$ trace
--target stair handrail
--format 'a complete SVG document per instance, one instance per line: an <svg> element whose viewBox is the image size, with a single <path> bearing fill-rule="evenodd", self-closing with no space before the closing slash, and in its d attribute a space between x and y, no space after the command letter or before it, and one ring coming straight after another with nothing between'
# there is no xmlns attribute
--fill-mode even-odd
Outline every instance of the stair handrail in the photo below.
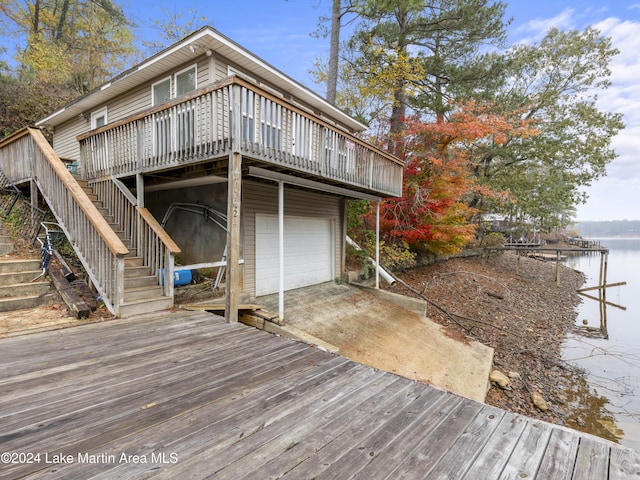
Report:
<svg viewBox="0 0 640 480"><path fill-rule="evenodd" d="M126 238L130 241L130 247L137 250L138 256L142 257L144 265L150 268L150 273L169 279L173 279L175 260L175 255L179 254L181 250L160 224L146 208L139 207L137 199L119 179L113 177L109 179L101 180L89 183L109 213L114 216L114 221L124 233ZM173 298L173 281L163 281L164 296Z"/></svg>
<svg viewBox="0 0 640 480"><path fill-rule="evenodd" d="M160 276L164 276L163 286L165 296L173 298L174 294L174 279L175 256L182 251L146 208L137 206L136 208L141 220L139 223L139 243L138 248L145 261L151 266L152 270Z"/></svg>
<svg viewBox="0 0 640 480"><path fill-rule="evenodd" d="M62 162L39 129L27 127L26 134L22 131L10 141L5 140L0 145L3 148L12 143L30 138L29 158L22 161L28 165L31 177L35 182L55 217L77 254L91 280L101 296L105 305L113 314L117 315L124 298L124 257L129 251L102 216L78 183ZM6 159L0 154L0 167Z"/></svg>

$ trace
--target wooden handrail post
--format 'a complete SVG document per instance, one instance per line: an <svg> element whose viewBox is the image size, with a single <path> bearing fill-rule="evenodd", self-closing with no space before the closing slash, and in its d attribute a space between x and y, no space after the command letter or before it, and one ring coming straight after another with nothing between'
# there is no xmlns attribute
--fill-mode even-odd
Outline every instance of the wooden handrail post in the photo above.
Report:
<svg viewBox="0 0 640 480"><path fill-rule="evenodd" d="M165 249L165 271L164 292L167 297L173 298L174 294L174 282L175 258L169 249Z"/></svg>
<svg viewBox="0 0 640 480"><path fill-rule="evenodd" d="M116 298L113 299L112 304L116 310L115 315L120 317L120 307L124 302L124 295L125 273L124 275L125 266L124 255L116 255L115 260L116 266L115 264L116 274L115 276L116 286L115 290L116 294Z"/></svg>

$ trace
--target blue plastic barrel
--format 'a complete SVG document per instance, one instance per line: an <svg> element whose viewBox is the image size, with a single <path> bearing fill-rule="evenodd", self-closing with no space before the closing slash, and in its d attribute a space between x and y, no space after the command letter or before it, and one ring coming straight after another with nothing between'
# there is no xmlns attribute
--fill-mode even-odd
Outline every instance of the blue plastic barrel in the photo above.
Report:
<svg viewBox="0 0 640 480"><path fill-rule="evenodd" d="M192 280L192 275L191 270L174 270L174 274L173 276L174 282L174 286L181 286L190 284ZM164 285L164 269L161 269L159 277L160 279L160 285Z"/></svg>

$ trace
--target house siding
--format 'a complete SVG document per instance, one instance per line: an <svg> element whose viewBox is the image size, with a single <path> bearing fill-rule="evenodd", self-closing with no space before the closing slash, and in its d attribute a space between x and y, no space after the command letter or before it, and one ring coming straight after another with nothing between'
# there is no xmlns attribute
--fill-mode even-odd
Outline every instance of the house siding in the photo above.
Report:
<svg viewBox="0 0 640 480"><path fill-rule="evenodd" d="M314 192L291 189L285 186L284 199L284 216L331 219L333 223L334 241L334 267L335 276L340 276L342 272L342 265L344 229L344 200L339 197L321 194ZM244 291L254 297L256 290L255 227L256 214L263 214L278 215L278 190L276 186L252 182L243 182L243 222L242 226L244 241Z"/></svg>
<svg viewBox="0 0 640 480"><path fill-rule="evenodd" d="M197 67L197 89L223 77L217 77L211 81L211 68L212 64L207 56L202 56L195 62L189 62L178 67L171 71L164 73L158 77L114 99L110 102L96 107L91 111L96 111L106 107L108 124L135 114L152 106L151 93L151 84L176 73L196 63ZM90 112L86 112L85 118L79 117L55 127L53 139L53 148L59 157L76 160L80 159L79 141L75 140L77 136L87 132L91 129ZM213 65L219 65L222 60L218 59Z"/></svg>

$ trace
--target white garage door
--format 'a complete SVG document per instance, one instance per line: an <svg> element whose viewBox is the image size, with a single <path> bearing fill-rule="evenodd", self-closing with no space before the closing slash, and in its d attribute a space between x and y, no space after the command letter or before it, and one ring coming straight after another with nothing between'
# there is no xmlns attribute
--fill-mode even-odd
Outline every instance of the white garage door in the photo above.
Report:
<svg viewBox="0 0 640 480"><path fill-rule="evenodd" d="M288 290L333 280L333 248L332 221L328 219L285 217L284 222L284 256L285 290ZM277 216L265 215L256 215L256 296L278 292L279 287L279 277L278 220Z"/></svg>

